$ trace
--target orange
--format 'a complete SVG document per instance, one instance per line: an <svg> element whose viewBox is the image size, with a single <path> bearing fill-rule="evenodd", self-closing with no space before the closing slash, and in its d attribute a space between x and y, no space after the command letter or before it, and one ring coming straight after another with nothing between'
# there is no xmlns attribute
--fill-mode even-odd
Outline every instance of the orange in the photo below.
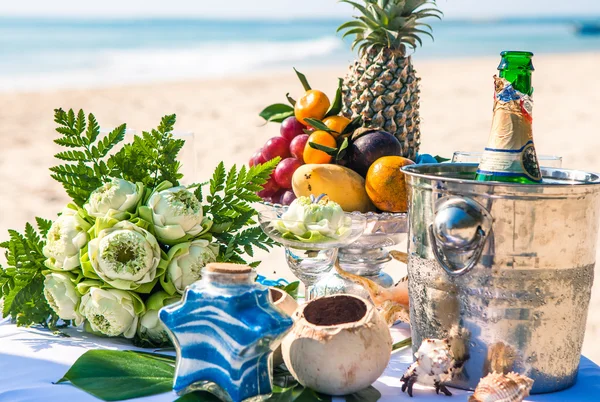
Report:
<svg viewBox="0 0 600 402"><path fill-rule="evenodd" d="M310 118L321 120L326 114L330 107L330 102L327 96L323 92L316 90L308 90L296 103L294 109L296 119L305 125L310 125L303 119Z"/></svg>
<svg viewBox="0 0 600 402"><path fill-rule="evenodd" d="M332 158L333 157L320 150L315 149L309 145L311 142L333 148L337 147L336 139L332 135L325 131L316 131L311 134L305 146L303 154L303 159L306 164L326 164L331 162Z"/></svg>
<svg viewBox="0 0 600 402"><path fill-rule="evenodd" d="M366 188L367 194L376 207L385 212L406 212L408 209L408 199L405 178L405 174L400 170L404 166L414 164L411 160L397 156L386 156L378 159L370 166L366 176Z"/></svg>
<svg viewBox="0 0 600 402"><path fill-rule="evenodd" d="M329 129L333 131L332 135L337 138L351 122L351 120L345 117L341 116L331 116L321 120Z"/></svg>

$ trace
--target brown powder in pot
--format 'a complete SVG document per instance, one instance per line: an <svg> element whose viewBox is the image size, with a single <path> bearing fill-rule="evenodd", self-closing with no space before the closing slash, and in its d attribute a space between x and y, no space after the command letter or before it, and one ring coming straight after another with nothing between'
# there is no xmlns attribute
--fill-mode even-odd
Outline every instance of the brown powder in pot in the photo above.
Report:
<svg viewBox="0 0 600 402"><path fill-rule="evenodd" d="M275 290L273 289L269 289L270 295L273 303L277 302L277 301L283 297L283 293L280 291Z"/></svg>
<svg viewBox="0 0 600 402"><path fill-rule="evenodd" d="M308 322L315 325L324 326L336 325L358 321L366 315L367 308L364 302L357 298L351 296L341 295L336 296L320 298L309 303L304 310L304 316Z"/></svg>

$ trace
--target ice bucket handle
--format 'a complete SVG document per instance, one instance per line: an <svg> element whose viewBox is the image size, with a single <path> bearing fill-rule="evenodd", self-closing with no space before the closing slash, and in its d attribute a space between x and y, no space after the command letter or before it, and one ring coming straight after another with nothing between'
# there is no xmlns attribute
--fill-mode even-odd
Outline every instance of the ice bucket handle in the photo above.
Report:
<svg viewBox="0 0 600 402"><path fill-rule="evenodd" d="M492 228L493 219L487 210L479 203L468 197L446 197L437 201L435 215L433 222L428 229L429 240L435 257L440 266L451 276L458 276L467 273L478 263Z"/></svg>

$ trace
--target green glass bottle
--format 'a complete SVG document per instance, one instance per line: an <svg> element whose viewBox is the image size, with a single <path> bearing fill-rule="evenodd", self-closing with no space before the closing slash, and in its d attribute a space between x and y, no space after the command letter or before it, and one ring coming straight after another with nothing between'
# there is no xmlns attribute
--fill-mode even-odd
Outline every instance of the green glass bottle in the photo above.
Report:
<svg viewBox="0 0 600 402"><path fill-rule="evenodd" d="M499 67L499 77L495 77L495 95L494 110L491 133L480 164L477 171L476 180L481 181L493 181L529 184L536 184L541 182L542 178L532 136L532 113L533 103L531 96L533 92L532 81L532 73L534 69L532 61L533 53L521 51L502 51L502 57Z"/></svg>

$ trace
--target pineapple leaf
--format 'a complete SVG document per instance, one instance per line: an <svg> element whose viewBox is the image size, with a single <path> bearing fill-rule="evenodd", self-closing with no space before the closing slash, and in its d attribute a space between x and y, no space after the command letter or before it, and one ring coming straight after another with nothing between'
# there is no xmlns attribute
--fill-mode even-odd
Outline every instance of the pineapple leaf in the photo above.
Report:
<svg viewBox="0 0 600 402"><path fill-rule="evenodd" d="M444 15L437 7L436 0L340 0L351 5L359 12L354 21L347 22L339 26L338 32L343 31L343 38L354 35L355 39L352 44L352 49L358 48L359 54L364 55L367 50L373 47L378 51L383 48L388 48L404 54L406 45L412 48L422 45L422 35L433 37L431 25L420 22L426 18L440 18Z"/></svg>
<svg viewBox="0 0 600 402"><path fill-rule="evenodd" d="M336 32L339 32L346 29L353 28L362 28L361 30L365 29L368 26L361 21L356 20L358 21L350 21L343 24L338 27Z"/></svg>
<svg viewBox="0 0 600 402"><path fill-rule="evenodd" d="M267 122L277 122L281 123L285 119L293 115L294 113L294 108L285 104L279 103L268 106L259 113L259 116L263 118Z"/></svg>
<svg viewBox="0 0 600 402"><path fill-rule="evenodd" d="M297 70L294 67L294 70L305 90L306 91L312 90L311 89L311 87L305 75L301 73Z"/></svg>

